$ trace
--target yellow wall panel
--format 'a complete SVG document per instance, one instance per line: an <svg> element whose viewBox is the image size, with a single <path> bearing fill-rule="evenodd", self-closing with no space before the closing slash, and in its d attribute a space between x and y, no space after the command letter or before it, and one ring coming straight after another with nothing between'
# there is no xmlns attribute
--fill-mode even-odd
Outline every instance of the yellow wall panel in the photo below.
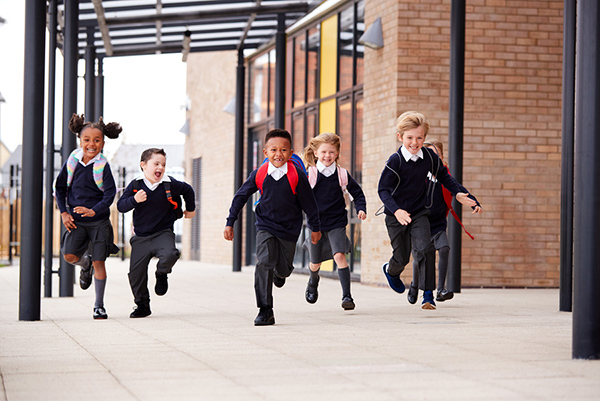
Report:
<svg viewBox="0 0 600 401"><path fill-rule="evenodd" d="M330 132L335 132L336 128L336 99L331 99L324 102L320 103L319 114L319 133Z"/></svg>
<svg viewBox="0 0 600 401"><path fill-rule="evenodd" d="M337 45L338 23L338 17L337 14L321 23L321 51L320 74L320 97L322 98L336 94L337 88Z"/></svg>

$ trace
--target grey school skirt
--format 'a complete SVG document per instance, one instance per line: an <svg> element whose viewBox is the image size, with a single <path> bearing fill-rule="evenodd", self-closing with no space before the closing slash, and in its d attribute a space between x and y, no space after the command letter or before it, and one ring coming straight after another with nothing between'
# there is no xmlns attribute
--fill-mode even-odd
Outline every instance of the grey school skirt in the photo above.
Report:
<svg viewBox="0 0 600 401"><path fill-rule="evenodd" d="M302 246L309 252L310 258L310 262L314 264L318 264L330 259L332 259L335 253L349 254L352 250L352 244L346 234L346 228L342 227L327 231L322 231L321 234L322 234L321 238L317 244L312 244L310 237L309 235Z"/></svg>

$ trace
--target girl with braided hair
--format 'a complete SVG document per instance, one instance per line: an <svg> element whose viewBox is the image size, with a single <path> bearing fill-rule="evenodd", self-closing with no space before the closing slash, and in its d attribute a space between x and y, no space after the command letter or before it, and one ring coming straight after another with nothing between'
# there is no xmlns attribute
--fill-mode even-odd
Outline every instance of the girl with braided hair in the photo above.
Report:
<svg viewBox="0 0 600 401"><path fill-rule="evenodd" d="M104 294L106 283L106 275L105 261L109 254L118 252L118 248L113 242L113 229L109 219L110 211L116 192L116 185L106 157L101 153L105 143L105 136L115 140L123 130L118 123L104 124L101 116L97 123L85 122L84 115L73 114L68 127L79 139L80 147L72 152L60 171L55 182L55 198L60 211L63 224L66 229L61 240L61 251L66 262L79 265L81 269L79 282L82 289L88 289L94 275L96 297L93 313L93 319L108 319L104 305Z"/></svg>

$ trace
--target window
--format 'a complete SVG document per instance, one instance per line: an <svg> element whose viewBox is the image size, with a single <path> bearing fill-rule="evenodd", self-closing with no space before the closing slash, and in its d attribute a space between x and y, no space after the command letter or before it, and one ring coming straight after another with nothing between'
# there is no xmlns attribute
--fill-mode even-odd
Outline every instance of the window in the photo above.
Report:
<svg viewBox="0 0 600 401"><path fill-rule="evenodd" d="M354 5L340 12L338 38L338 91L349 89L354 85L353 72L353 59L354 37L353 33L354 27Z"/></svg>
<svg viewBox="0 0 600 401"><path fill-rule="evenodd" d="M293 99L293 107L297 107L304 104L306 96L306 35L302 34L294 39L294 64Z"/></svg>
<svg viewBox="0 0 600 401"><path fill-rule="evenodd" d="M314 102L317 98L318 88L318 69L320 45L320 27L318 26L308 31L308 38L307 47L308 51L307 66L307 96L306 103Z"/></svg>

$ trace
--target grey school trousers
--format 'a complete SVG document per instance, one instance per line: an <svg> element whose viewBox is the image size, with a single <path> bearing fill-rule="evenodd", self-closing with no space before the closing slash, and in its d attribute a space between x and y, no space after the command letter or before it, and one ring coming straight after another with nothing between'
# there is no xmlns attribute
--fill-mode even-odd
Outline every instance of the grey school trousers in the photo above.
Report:
<svg viewBox="0 0 600 401"><path fill-rule="evenodd" d="M175 235L171 229L165 229L147 237L133 236L130 241L131 248L129 280L135 303L137 304L150 301L150 297L147 284L148 280L148 267L151 259L156 256L158 260L156 273L160 274L166 274L171 273L173 266L180 257L180 252L175 246Z"/></svg>
<svg viewBox="0 0 600 401"><path fill-rule="evenodd" d="M257 231L256 246L256 253L257 261L255 269L255 290L257 305L260 308L273 308L273 298L272 294L273 286L273 273L279 277L284 278L288 277L293 272L293 260L296 246L295 242L283 240L264 230Z"/></svg>
<svg viewBox="0 0 600 401"><path fill-rule="evenodd" d="M409 263L411 250L412 248L413 259L418 271L418 285L419 289L426 291L435 289L435 261L432 257L427 258L427 252L431 242L430 225L428 217L430 211L426 209L422 211L411 215L411 223L407 225L400 224L394 216L386 215L385 221L393 252L392 256L389 261L388 273L394 276L401 274L404 270L405 266Z"/></svg>

